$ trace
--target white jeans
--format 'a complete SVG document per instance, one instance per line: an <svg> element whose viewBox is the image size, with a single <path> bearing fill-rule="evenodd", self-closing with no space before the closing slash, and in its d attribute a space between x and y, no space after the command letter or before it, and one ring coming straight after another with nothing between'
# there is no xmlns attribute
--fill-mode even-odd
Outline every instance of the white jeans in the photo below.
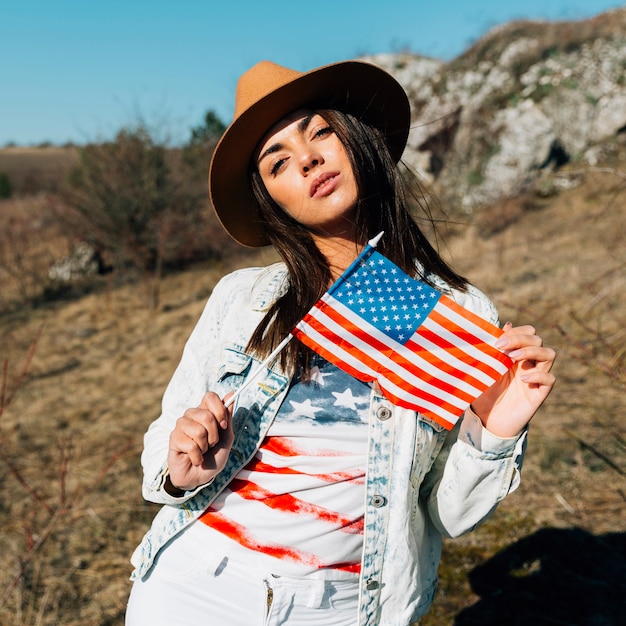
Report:
<svg viewBox="0 0 626 626"><path fill-rule="evenodd" d="M358 599L358 581L334 581L315 578L288 578L257 570L252 566L212 553L209 545L204 545L202 529L193 524L162 549L149 575L144 579L134 583L129 600L126 617L126 626L276 626L287 624L291 626L354 626L357 621Z"/></svg>

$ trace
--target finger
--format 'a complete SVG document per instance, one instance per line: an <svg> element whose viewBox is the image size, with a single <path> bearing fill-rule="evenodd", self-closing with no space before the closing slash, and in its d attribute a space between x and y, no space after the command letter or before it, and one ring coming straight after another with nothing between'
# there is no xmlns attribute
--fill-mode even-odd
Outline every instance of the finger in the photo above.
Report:
<svg viewBox="0 0 626 626"><path fill-rule="evenodd" d="M546 371L541 371L537 369L523 373L520 378L523 382L528 384L532 387L542 387L550 389L554 386L556 379L554 375Z"/></svg>
<svg viewBox="0 0 626 626"><path fill-rule="evenodd" d="M495 346L505 352L529 345L541 346L543 343L543 339L534 333L534 328L530 326L526 326L527 327L514 328L500 336L495 343Z"/></svg>
<svg viewBox="0 0 626 626"><path fill-rule="evenodd" d="M515 334L522 334L535 335L536 331L535 327L531 325L513 326L511 322L507 322L503 328L504 333L508 335Z"/></svg>
<svg viewBox="0 0 626 626"><path fill-rule="evenodd" d="M170 440L169 444L170 452L180 455L186 456L191 464L195 466L201 465L203 458L203 446L198 445L198 442L181 430L174 430L170 436Z"/></svg>
<svg viewBox="0 0 626 626"><path fill-rule="evenodd" d="M218 420L211 411L200 409L188 409L183 416L177 423L177 427L188 437L196 443L203 453L207 451L209 447L216 445L219 440L219 433Z"/></svg>
<svg viewBox="0 0 626 626"><path fill-rule="evenodd" d="M551 348L540 346L526 346L526 347L516 349L508 353L509 358L515 362L520 362L524 361L531 364L532 367L538 367L544 371L549 371L553 365L556 357L555 351Z"/></svg>
<svg viewBox="0 0 626 626"><path fill-rule="evenodd" d="M200 408L208 410L212 413L222 429L227 429L229 422L230 412L226 407L223 400L214 392L207 392L203 397L200 406Z"/></svg>

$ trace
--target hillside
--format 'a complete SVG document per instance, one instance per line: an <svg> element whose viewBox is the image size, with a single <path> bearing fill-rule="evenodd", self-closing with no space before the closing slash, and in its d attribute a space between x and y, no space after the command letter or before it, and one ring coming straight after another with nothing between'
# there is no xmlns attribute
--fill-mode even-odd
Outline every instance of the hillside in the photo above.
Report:
<svg viewBox="0 0 626 626"><path fill-rule="evenodd" d="M445 543L440 590L432 612L421 626L528 624L620 625L623 621L626 573L626 434L624 427L626 378L626 146L619 116L608 135L589 139L578 152L569 148L566 162L525 170L524 184L493 200L455 211L439 248L455 267L491 296L503 319L534 324L547 343L558 349L556 389L533 423L522 484L487 523L470 535ZM25 298L35 305L3 306L19 297L22 279L3 272L0 299L0 361L4 366L0 387L0 524L0 625L121 625L129 589L129 558L157 509L141 500L139 456L146 427L159 413L161 395L215 281L225 272L242 265L266 264L275 258L266 250L167 274L161 281L159 309L151 308L151 289L147 282L117 283L110 275L66 299ZM45 192L25 187L14 199L0 200L0 228L21 219L25 245L0 246L0 262L9 247L25 271L35 273L67 249L66 234L58 232L51 211L51 193L75 156L37 150L15 166L15 149L0 152L0 170L51 172ZM564 41L553 57L614 43L620 51L626 34L625 11L577 25L511 24L496 30L445 69L439 61L412 59L412 93L422 93L416 68L431 82L438 72L478 72L482 62L493 64L518 40ZM446 144L416 143L430 148L406 156L433 168L433 145L446 145L435 171L424 171L441 191L444 183L454 190L444 197L452 207L457 193L466 196L467 170L454 182L452 166L466 122L462 117ZM497 100L476 131L486 137L497 111L517 110L514 101ZM529 51L520 77L542 61ZM471 186L483 189L489 169L485 161L481 180ZM569 48L563 34L567 28L578 39ZM398 68L403 58L386 59ZM534 151L532 163L543 155Z"/></svg>
<svg viewBox="0 0 626 626"><path fill-rule="evenodd" d="M581 22L514 22L497 27L458 58L448 63L409 54L373 56L370 60L388 69L405 86L412 100L412 126L406 158L434 185L453 211L471 214L485 205L527 190L541 178L545 171L569 162L579 162L591 165L615 153L615 142L622 142L626 131L626 9L618 9Z"/></svg>

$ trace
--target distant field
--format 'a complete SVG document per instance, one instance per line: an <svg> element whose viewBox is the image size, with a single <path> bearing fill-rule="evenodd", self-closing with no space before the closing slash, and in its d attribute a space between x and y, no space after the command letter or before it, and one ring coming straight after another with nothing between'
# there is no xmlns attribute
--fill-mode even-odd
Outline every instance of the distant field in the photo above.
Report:
<svg viewBox="0 0 626 626"><path fill-rule="evenodd" d="M13 147L0 149L0 171L8 174L16 191L32 193L42 189L56 188L60 182L77 162L78 158L78 150L73 147L51 147L46 148L26 147Z"/></svg>

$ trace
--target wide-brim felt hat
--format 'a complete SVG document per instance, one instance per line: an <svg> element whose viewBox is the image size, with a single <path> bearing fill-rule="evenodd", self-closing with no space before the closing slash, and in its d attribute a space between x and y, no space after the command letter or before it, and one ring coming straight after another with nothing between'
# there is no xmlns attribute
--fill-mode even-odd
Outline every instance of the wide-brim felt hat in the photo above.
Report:
<svg viewBox="0 0 626 626"><path fill-rule="evenodd" d="M410 107L407 95L402 87L390 74L373 64L360 61L345 61L325 66L303 73L266 61L261 61L242 75L237 84L234 118L216 146L209 169L209 193L215 211L225 230L238 242L249 247L267 246L269 242L249 180L249 163L259 143L270 128L287 115L300 108L335 108L352 113L376 127L384 134L391 155L396 162L401 158L407 140L410 123Z"/></svg>

